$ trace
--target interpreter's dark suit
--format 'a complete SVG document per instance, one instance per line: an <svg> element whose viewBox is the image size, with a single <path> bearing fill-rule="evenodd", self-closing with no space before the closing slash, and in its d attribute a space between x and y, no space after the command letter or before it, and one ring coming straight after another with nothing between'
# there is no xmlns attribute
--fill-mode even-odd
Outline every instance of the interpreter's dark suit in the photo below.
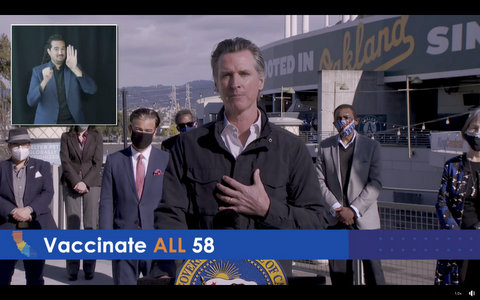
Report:
<svg viewBox="0 0 480 300"><path fill-rule="evenodd" d="M51 165L47 162L29 157L26 167L26 177L25 190L23 200L24 206L29 206L33 209L32 220L28 225L28 229L58 229L49 207L51 203L54 193ZM0 163L0 229L12 230L16 230L18 222L10 215L11 211L17 207L14 194L13 181L13 164L11 158ZM43 271L45 260L24 260L27 282L28 285L40 285L44 284L43 275ZM10 284L13 273L15 268L16 260L0 260L0 285Z"/></svg>
<svg viewBox="0 0 480 300"><path fill-rule="evenodd" d="M169 159L169 154L152 146L146 173L143 191L141 199L139 199L137 194L132 163L132 151L130 147L112 154L107 157L103 173L101 196L99 214L99 229L154 229L154 211L158 205L162 197L164 173ZM139 272L137 261L124 261L112 261L114 280L115 284L136 284ZM147 262L146 269L147 275L150 271L150 262Z"/></svg>
<svg viewBox="0 0 480 300"><path fill-rule="evenodd" d="M47 67L56 68L51 61L50 62L34 67L32 73L29 89L27 96L27 104L32 107L37 107L34 122L34 124L57 124L57 119L59 110L59 106L55 78L52 78L41 92L40 84L43 80L42 70ZM85 124L85 116L82 107L82 97L81 92L88 94L95 94L97 90L96 82L93 79L83 72L82 77L78 77L65 65L64 75L66 99L69 110L75 121L75 124Z"/></svg>

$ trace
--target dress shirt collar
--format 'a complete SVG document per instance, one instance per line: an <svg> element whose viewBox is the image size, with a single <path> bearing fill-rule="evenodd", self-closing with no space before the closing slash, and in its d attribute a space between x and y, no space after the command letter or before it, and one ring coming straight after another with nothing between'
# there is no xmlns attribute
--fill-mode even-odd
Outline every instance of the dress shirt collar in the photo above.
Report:
<svg viewBox="0 0 480 300"><path fill-rule="evenodd" d="M255 133L259 135L260 134L261 124L261 113L257 108L257 120L250 126L250 130L252 133L252 129L253 127ZM225 122L224 123L224 127L222 131L225 130L226 127L230 127L236 129L237 129L234 125L229 122L226 116L225 111L224 114L224 118Z"/></svg>
<svg viewBox="0 0 480 300"><path fill-rule="evenodd" d="M340 136L340 134L338 134L338 143L342 146L343 146L344 149L347 149L353 142L354 144L357 135L357 131L355 130L354 129L354 133L353 137L349 143L345 145L342 140Z"/></svg>
<svg viewBox="0 0 480 300"><path fill-rule="evenodd" d="M141 153L146 161L148 161L151 153L152 147L151 143L146 149L142 152ZM129 146L131 147L132 154L132 158L135 160L133 161L137 161L138 157L140 154L133 146Z"/></svg>
<svg viewBox="0 0 480 300"><path fill-rule="evenodd" d="M261 112L257 108L257 120L250 127L250 134L244 146L241 143L238 137L238 129L233 124L229 122L224 112L224 125L223 129L221 133L221 137L225 144L225 145L230 151L235 158L252 142L256 139L260 137L261 131Z"/></svg>
<svg viewBox="0 0 480 300"><path fill-rule="evenodd" d="M22 168L28 166L29 160L30 160L30 156L28 156L25 161L24 166L23 164ZM10 158L12 165L12 166L15 171L16 167L16 164L13 159L14 158Z"/></svg>

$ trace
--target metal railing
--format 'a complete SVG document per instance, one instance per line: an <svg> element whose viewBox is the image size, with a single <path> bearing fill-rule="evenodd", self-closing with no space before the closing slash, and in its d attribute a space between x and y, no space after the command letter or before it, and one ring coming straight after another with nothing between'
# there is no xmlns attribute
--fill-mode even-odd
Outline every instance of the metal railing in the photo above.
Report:
<svg viewBox="0 0 480 300"><path fill-rule="evenodd" d="M427 230L440 229L440 225L434 206L398 203L383 202L379 202L379 211L381 223L381 228L387 230L407 230L411 229L422 230Z"/></svg>
<svg viewBox="0 0 480 300"><path fill-rule="evenodd" d="M314 131L300 131L300 132L299 136L305 140L303 141L307 144L314 144L318 143L318 134Z"/></svg>
<svg viewBox="0 0 480 300"><path fill-rule="evenodd" d="M379 202L379 209L381 224L381 228L387 230L429 230L440 229L440 224L433 205L424 205L397 203ZM436 260L382 260L382 266L384 271L386 283L394 285L432 285L434 282ZM426 190L418 190L424 192ZM431 191L436 193L437 191Z"/></svg>
<svg viewBox="0 0 480 300"><path fill-rule="evenodd" d="M374 133L373 138L383 145L394 146L399 146L403 147L408 145L408 132L403 129L399 129L399 131L391 131L391 130L382 132ZM416 131L411 133L411 145L415 147L430 148L430 131ZM314 131L310 132L305 131L301 131L299 135L317 135L316 139L322 140L335 135L339 132L331 131L324 131L318 132ZM366 136L372 137L372 134Z"/></svg>
<svg viewBox="0 0 480 300"><path fill-rule="evenodd" d="M381 223L381 229L387 230L430 229L440 229L440 225L433 205L425 205L385 202L378 202L379 211ZM436 260L381 260L382 267L384 272L386 285L432 285L434 282ZM293 269L300 271L313 273L322 276L326 276L326 284L331 284L328 266L328 260L297 260L293 262ZM408 189L409 191L426 192L438 192L431 190L420 190ZM356 275L357 279L363 277L361 273ZM362 280L355 284L362 284ZM388 189L395 190L394 188L386 188Z"/></svg>
<svg viewBox="0 0 480 300"><path fill-rule="evenodd" d="M400 132L396 131L381 132L373 134L375 140L379 141L381 145L399 146L408 146L408 132L405 130L400 130ZM430 131L416 131L411 133L411 145L417 147L423 147L430 148Z"/></svg>
<svg viewBox="0 0 480 300"><path fill-rule="evenodd" d="M300 113L298 112L268 112L267 115L269 118L274 117L281 117L296 118L294 119L298 118L298 117Z"/></svg>

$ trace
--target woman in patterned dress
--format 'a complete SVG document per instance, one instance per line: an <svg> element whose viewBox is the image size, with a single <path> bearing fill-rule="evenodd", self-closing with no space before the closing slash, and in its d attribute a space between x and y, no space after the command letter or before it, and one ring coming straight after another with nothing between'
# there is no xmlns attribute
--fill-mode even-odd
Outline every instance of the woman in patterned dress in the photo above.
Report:
<svg viewBox="0 0 480 300"><path fill-rule="evenodd" d="M453 158L447 161L444 166L436 207L436 211L439 218L442 229L456 230L461 229L480 229L480 195L479 190L480 186L479 182L480 164L480 109L476 109L475 111L471 112L462 130L462 137L466 140L470 147L469 151ZM435 280L435 285L473 285L475 281L479 282L480 260L438 260L436 269Z"/></svg>

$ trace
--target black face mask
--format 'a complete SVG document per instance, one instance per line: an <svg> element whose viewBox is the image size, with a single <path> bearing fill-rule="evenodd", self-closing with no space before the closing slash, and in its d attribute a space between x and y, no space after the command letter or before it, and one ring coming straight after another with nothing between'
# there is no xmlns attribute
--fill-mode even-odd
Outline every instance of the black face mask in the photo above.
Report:
<svg viewBox="0 0 480 300"><path fill-rule="evenodd" d="M133 145L138 149L144 149L146 148L152 143L153 135L154 134L150 133L137 132L132 130L131 139Z"/></svg>
<svg viewBox="0 0 480 300"><path fill-rule="evenodd" d="M474 135L465 134L465 139L471 148L472 150L476 151L480 151L480 137L478 137Z"/></svg>

